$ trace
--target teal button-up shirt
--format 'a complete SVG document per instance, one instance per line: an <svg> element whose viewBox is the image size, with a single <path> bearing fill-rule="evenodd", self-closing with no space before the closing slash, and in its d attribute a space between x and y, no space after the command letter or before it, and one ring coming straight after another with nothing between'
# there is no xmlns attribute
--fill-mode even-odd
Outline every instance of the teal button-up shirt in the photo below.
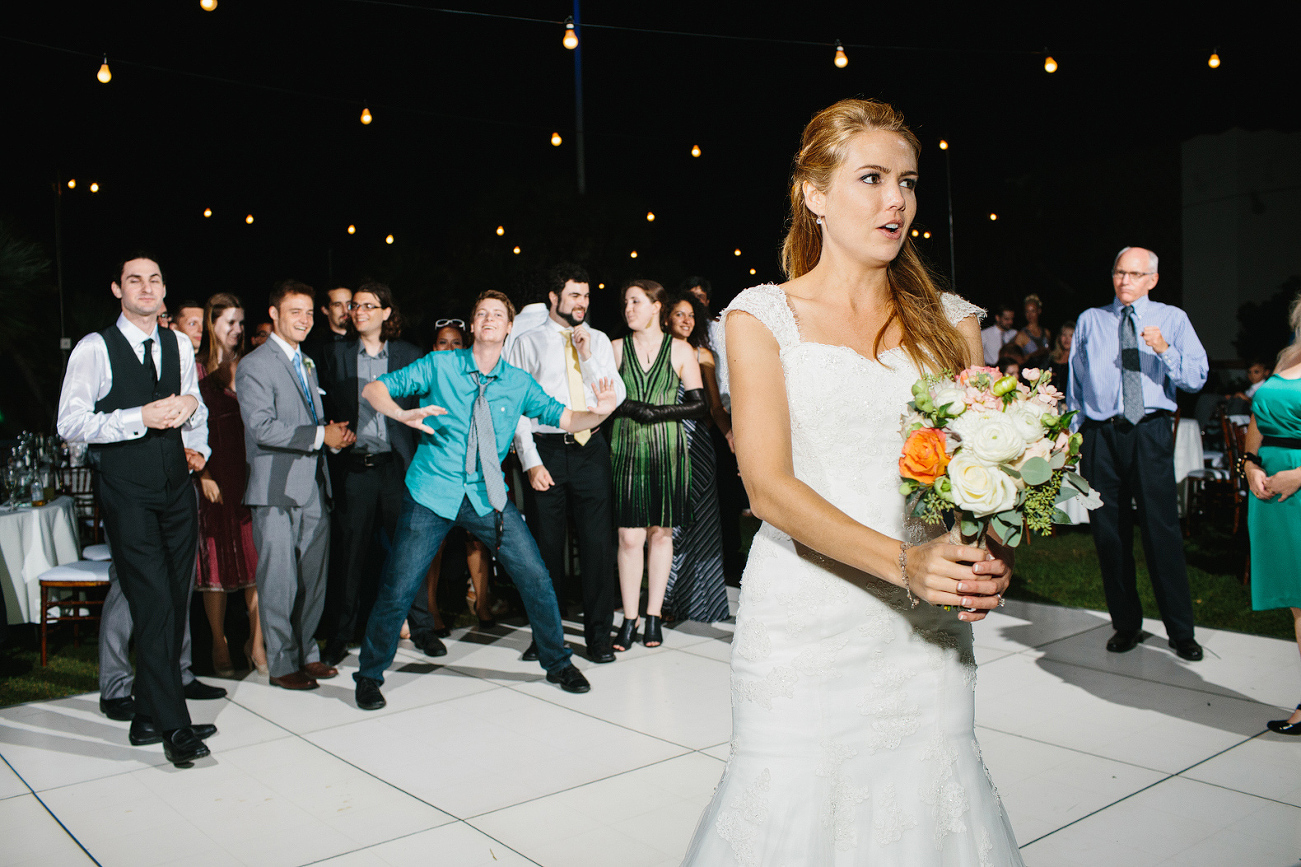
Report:
<svg viewBox="0 0 1301 867"><path fill-rule="evenodd" d="M432 352L404 368L378 377L393 397L418 397L420 406L436 405L447 409L446 415L430 416L423 421L435 431L434 435L421 432L417 450L404 480L414 500L442 517L454 521L466 496L480 516L492 511L482 474L477 468L471 475L465 471L469 431L478 388L472 376L478 369L471 349ZM547 395L531 376L501 359L490 373L485 396L490 406L499 461L505 459L520 416L535 418L543 424L557 427L565 406Z"/></svg>

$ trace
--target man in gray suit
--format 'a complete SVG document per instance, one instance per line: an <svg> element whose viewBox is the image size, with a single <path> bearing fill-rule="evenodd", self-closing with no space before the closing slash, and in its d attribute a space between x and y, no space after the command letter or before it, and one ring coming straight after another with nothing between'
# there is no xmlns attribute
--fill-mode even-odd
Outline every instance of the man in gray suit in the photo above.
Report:
<svg viewBox="0 0 1301 867"><path fill-rule="evenodd" d="M324 605L330 529L327 504L332 493L322 448L341 449L356 441L346 422L326 423L314 364L303 353L300 346L313 325L314 290L302 282L287 280L275 285L269 300L273 332L267 341L242 359L236 373L236 389L245 426L245 447L249 473L244 502L251 508L254 542L258 552L257 579L261 617L271 683L287 689L315 689L319 680L336 676L338 670L321 662L314 636Z"/></svg>

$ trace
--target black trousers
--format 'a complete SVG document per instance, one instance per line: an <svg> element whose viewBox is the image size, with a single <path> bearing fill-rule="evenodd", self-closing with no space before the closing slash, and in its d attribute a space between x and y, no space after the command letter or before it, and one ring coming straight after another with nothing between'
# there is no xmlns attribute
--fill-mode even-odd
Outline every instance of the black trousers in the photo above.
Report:
<svg viewBox="0 0 1301 867"><path fill-rule="evenodd" d="M334 496L331 528L332 546L322 638L351 642L356 634L359 620L374 599L383 566L382 548L376 541L377 530L382 530L389 545L393 541L406 487L401 462L394 457L372 468L349 464L345 458L332 458L330 470ZM414 641L433 635L435 625L424 594L418 593L406 619Z"/></svg>
<svg viewBox="0 0 1301 867"><path fill-rule="evenodd" d="M103 510L104 523L120 588L127 601L132 620L136 655L136 674L133 689L138 712L148 716L160 730L167 731L190 725L191 721L185 701L180 661L180 654L188 613L188 598L194 575L197 547L197 503L189 477L160 490L96 472L96 494Z"/></svg>
<svg viewBox="0 0 1301 867"><path fill-rule="evenodd" d="M1081 472L1100 496L1104 505L1090 513L1090 524L1100 565L1108 607L1116 631L1135 631L1141 629L1143 613L1137 591L1132 532L1136 513L1153 590L1169 637L1174 640L1194 637L1194 618L1177 507L1173 462L1173 435L1170 417L1160 416L1140 421L1137 425L1084 422ZM1131 499L1137 506L1137 513L1130 507Z"/></svg>
<svg viewBox="0 0 1301 867"><path fill-rule="evenodd" d="M563 436L534 434L534 440L540 457L553 479L554 486L543 493L526 486L526 519L552 580L556 595L562 606L566 595L565 542L569 511L572 507L578 542L582 588L585 640L588 648L605 648L610 644L617 583L614 571L614 532L612 506L613 493L609 445L603 432L597 430L585 445L565 444Z"/></svg>

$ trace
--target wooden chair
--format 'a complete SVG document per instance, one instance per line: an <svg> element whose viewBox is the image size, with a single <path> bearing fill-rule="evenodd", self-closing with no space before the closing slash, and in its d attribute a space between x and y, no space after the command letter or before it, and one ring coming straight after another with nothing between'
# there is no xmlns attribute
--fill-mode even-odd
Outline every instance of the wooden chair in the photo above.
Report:
<svg viewBox="0 0 1301 867"><path fill-rule="evenodd" d="M47 665L47 637L50 626L65 622L73 623L75 643L79 644L79 622L98 621L109 586L110 561L80 560L53 567L39 576L41 600L40 647L40 665Z"/></svg>
<svg viewBox="0 0 1301 867"><path fill-rule="evenodd" d="M1196 468L1189 472L1188 479L1189 486L1187 507L1183 522L1185 538L1191 536L1195 528L1195 522L1204 517L1207 511L1217 506L1231 506L1234 500L1236 464L1237 457L1241 452L1234 453L1230 447L1231 431L1226 417L1220 411L1216 417L1219 421L1224 442L1224 460L1231 463L1228 468L1214 467ZM1238 530L1239 515L1234 511L1234 533Z"/></svg>
<svg viewBox="0 0 1301 867"><path fill-rule="evenodd" d="M89 467L66 467L59 470L60 487L74 498L74 509L78 523L83 545L91 545L103 542L103 527L98 504L93 491L93 473Z"/></svg>

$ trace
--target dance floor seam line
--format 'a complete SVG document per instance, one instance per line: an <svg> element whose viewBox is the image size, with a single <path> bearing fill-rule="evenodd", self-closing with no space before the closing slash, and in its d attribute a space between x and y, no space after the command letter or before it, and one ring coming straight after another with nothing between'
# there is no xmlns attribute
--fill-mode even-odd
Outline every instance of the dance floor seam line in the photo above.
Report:
<svg viewBox="0 0 1301 867"><path fill-rule="evenodd" d="M447 828L454 824L464 825L490 839L507 850L517 855L532 864L543 867L535 861L492 835L463 819L456 819L455 822L428 828L420 829L388 839L356 848L348 851L336 853L314 861L304 863L301 867L310 867L317 864L328 863L345 856L361 852L365 852L384 845L425 833L436 828Z"/></svg>
<svg viewBox="0 0 1301 867"><path fill-rule="evenodd" d="M1140 764L1134 762L1057 743L998 728L986 724L976 723L977 730L981 729L1063 750L1081 755L1156 773L1174 775L1182 773L1195 765L1177 772L1172 772ZM1231 749L1253 738L1248 738L1226 749ZM977 731L977 740L979 740L979 731Z"/></svg>
<svg viewBox="0 0 1301 867"><path fill-rule="evenodd" d="M35 792L28 784L29 790L32 796L45 812L54 820L73 843L98 867L102 867L101 863L65 824L50 808L41 797L39 793ZM27 785L25 779L23 785ZM0 760L4 760L2 755Z"/></svg>

